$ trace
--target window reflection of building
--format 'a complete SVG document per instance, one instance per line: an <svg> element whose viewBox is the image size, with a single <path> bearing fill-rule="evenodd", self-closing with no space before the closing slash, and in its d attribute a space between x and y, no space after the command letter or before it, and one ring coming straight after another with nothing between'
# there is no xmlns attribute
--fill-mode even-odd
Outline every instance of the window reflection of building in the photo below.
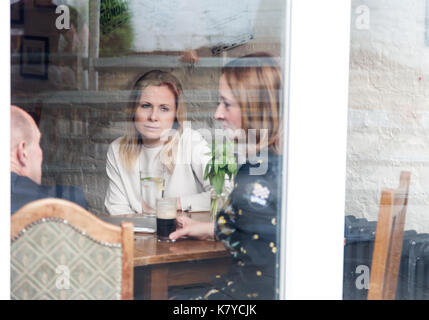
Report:
<svg viewBox="0 0 429 320"><path fill-rule="evenodd" d="M134 34L133 51L138 52L169 52L173 51L180 52L209 48L211 52L217 54L222 51L247 43L254 38L254 23L260 0L244 0L240 1L218 0L209 0L202 2L198 0L181 1L177 0L160 0L156 1L146 0L128 0Z"/></svg>
<svg viewBox="0 0 429 320"><path fill-rule="evenodd" d="M429 221L427 213L429 204L428 189L429 180L428 171L428 158L429 142L427 133L429 128L428 116L429 112L429 51L425 41L425 34L429 25L428 17L429 0L414 0L412 6L400 0L383 1L379 0L365 2L352 0L352 15L350 53L350 71L347 155L346 206L346 239L344 273L344 299L366 299L367 287L362 286L362 268L371 266L372 253L377 222L382 188L396 186L396 180L402 170L411 171L411 180L401 259L401 264L396 299L429 299Z"/></svg>
<svg viewBox="0 0 429 320"><path fill-rule="evenodd" d="M13 89L23 94L27 91L28 86L32 86L32 93L56 89L65 90L76 89L82 86L82 75L78 70L79 56L84 55L86 50L88 33L86 24L82 23L77 10L69 5L68 10L70 13L70 28L57 28L56 23L58 18L62 15L63 11L56 12L58 5L51 0L21 0L11 5L11 12L14 12L15 20L12 20L11 43L11 50L13 55L12 72ZM47 76L43 79L34 79L21 72L22 68L19 55L25 37L37 37L49 43L47 52L42 52L49 57Z"/></svg>
<svg viewBox="0 0 429 320"><path fill-rule="evenodd" d="M72 99L56 98L66 91L71 95L87 87L86 76L87 72L84 67L84 60L88 53L88 40L89 34L87 24L88 3L77 0L22 0L11 3L11 12L16 12L11 22L11 48L12 56L11 75L12 102L22 107L32 115L38 124L43 134L42 145L44 152L44 172L43 181L48 184L59 183L71 184L63 179L63 171L71 157L70 145L74 142L63 137L69 137L70 131L62 132L62 122L73 123L78 119L77 113L70 108L70 103L65 107L64 102ZM62 4L66 5L69 13L69 23L65 23L61 18L65 11L56 9ZM49 56L45 78L43 65L45 56ZM47 49L41 49L43 43L48 43ZM30 54L38 51L40 55ZM63 22L64 28L61 28L61 23L56 22ZM52 172L51 167L57 168Z"/></svg>

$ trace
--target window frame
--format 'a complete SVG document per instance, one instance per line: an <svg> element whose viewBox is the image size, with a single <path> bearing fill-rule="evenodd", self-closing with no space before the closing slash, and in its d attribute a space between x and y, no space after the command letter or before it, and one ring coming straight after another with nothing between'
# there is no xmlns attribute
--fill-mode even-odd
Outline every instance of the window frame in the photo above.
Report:
<svg viewBox="0 0 429 320"><path fill-rule="evenodd" d="M288 49L285 55L286 74L284 87L286 107L284 135L286 136L283 178L282 221L280 292L280 299L342 299L343 275L344 214L345 200L347 122L351 1L335 0L287 0L286 15L289 33L286 32L285 44Z"/></svg>

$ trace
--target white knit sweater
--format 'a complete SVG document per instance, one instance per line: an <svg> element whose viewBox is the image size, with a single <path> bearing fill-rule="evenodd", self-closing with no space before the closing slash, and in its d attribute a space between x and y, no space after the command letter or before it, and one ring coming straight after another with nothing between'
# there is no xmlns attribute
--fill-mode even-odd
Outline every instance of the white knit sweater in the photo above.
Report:
<svg viewBox="0 0 429 320"><path fill-rule="evenodd" d="M183 132L179 141L175 168L171 174L164 168L166 182L164 197L180 198L182 209L187 209L191 211L208 211L210 208L210 184L208 180L204 181L203 178L205 168L210 159L210 149L208 144L200 134L194 130L188 129ZM140 171L155 171L163 168L159 158L161 147L149 148L143 147L141 153L132 170L127 170L120 159L119 153L119 149L121 137L111 143L107 155L107 160L106 169L109 180L109 184L105 200L105 206L107 210L111 215L123 214L142 213L142 199L151 206L154 207L154 201L148 193L142 195L140 183Z"/></svg>

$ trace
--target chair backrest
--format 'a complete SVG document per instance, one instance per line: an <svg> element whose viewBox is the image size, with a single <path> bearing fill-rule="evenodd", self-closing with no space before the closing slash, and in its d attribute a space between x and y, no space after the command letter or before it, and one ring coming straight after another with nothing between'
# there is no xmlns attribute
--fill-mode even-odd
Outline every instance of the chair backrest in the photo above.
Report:
<svg viewBox="0 0 429 320"><path fill-rule="evenodd" d="M108 224L74 203L58 199L43 199L27 204L11 216L11 299L59 299L63 300L74 299L133 299L133 254L134 246L133 225L129 223L122 223L121 227Z"/></svg>
<svg viewBox="0 0 429 320"><path fill-rule="evenodd" d="M410 172L401 172L400 179L400 184L398 188L393 190L389 189L382 190L378 219L375 238L370 277L370 282L368 296L368 300L391 300L395 299L402 249L404 228L408 198L408 194L410 179Z"/></svg>

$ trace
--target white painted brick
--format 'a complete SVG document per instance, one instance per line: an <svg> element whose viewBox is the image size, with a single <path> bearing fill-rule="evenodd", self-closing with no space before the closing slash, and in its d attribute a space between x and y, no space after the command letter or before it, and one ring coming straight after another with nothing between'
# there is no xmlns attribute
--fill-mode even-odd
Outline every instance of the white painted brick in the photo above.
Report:
<svg viewBox="0 0 429 320"><path fill-rule="evenodd" d="M429 232L429 52L429 48L424 43L424 26L425 0L386 0L352 0L353 9L364 3L370 8L370 30L359 30L354 27L354 20L357 16L352 13L349 105L347 162L346 201L346 213L373 220L377 218L380 195L382 188L392 188L398 186L400 170L408 170L412 173L406 225L406 229L414 229L421 232Z"/></svg>

